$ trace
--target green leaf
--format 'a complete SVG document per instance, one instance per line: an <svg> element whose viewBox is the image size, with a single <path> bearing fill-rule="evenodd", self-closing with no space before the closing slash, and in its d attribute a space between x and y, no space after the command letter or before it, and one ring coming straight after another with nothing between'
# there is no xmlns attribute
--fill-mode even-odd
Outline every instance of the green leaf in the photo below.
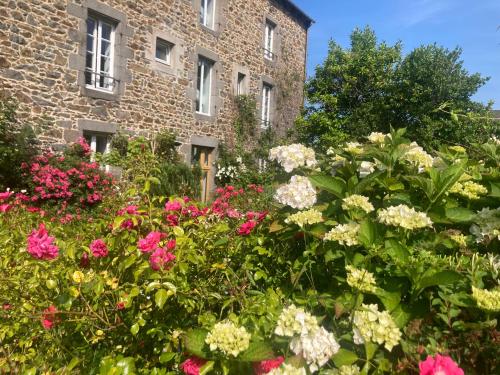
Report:
<svg viewBox="0 0 500 375"><path fill-rule="evenodd" d="M194 329L187 332L184 336L184 342L186 350L190 353L204 359L210 359L210 352L208 347L205 341L208 331L201 329Z"/></svg>
<svg viewBox="0 0 500 375"><path fill-rule="evenodd" d="M166 290L165 289L161 289L157 291L155 295L155 302L157 306L161 309L162 309L169 296Z"/></svg>
<svg viewBox="0 0 500 375"><path fill-rule="evenodd" d="M339 368L342 366L348 366L354 364L358 359L358 358L357 354L351 351L344 349L341 348L332 358L333 361L336 367Z"/></svg>
<svg viewBox="0 0 500 375"><path fill-rule="evenodd" d="M165 352L160 355L159 360L161 364L164 364L172 360L176 355L176 353L170 352Z"/></svg>
<svg viewBox="0 0 500 375"><path fill-rule="evenodd" d="M132 325L130 329L131 334L135 336L139 331L140 327L138 323L136 323Z"/></svg>
<svg viewBox="0 0 500 375"><path fill-rule="evenodd" d="M476 215L475 214L472 210L465 208L460 207L457 207L453 208L446 208L445 210L445 214L446 218L447 218L453 222L458 223L466 223L470 222L474 219Z"/></svg>
<svg viewBox="0 0 500 375"><path fill-rule="evenodd" d="M429 276L425 276L418 281L417 289L424 289L431 286L443 285L452 284L460 280L462 280L462 276L458 273L454 271L448 270L437 272Z"/></svg>
<svg viewBox="0 0 500 375"><path fill-rule="evenodd" d="M201 367L199 371L199 375L205 375L210 373L210 372L214 367L215 362L213 361L208 361L206 364Z"/></svg>
<svg viewBox="0 0 500 375"><path fill-rule="evenodd" d="M115 230L119 228L126 219L126 217L122 216L118 216L114 219L113 224L113 230Z"/></svg>
<svg viewBox="0 0 500 375"><path fill-rule="evenodd" d="M390 239L385 241L385 249L387 254L393 259L404 263L405 261L406 263L409 258L410 254L408 250L398 241L394 239Z"/></svg>
<svg viewBox="0 0 500 375"><path fill-rule="evenodd" d="M344 194L348 185L341 179L337 177L329 176L325 175L321 175L317 174L319 175L314 175L309 177L309 179L314 186L321 189L333 194L334 195L339 198L344 198Z"/></svg>
<svg viewBox="0 0 500 375"><path fill-rule="evenodd" d="M271 345L267 342L263 341L251 341L249 345L248 349L238 355L237 360L245 362L256 362L269 359L275 358L275 355Z"/></svg>
<svg viewBox="0 0 500 375"><path fill-rule="evenodd" d="M361 223L359 232L358 234L358 238L361 243L362 244L367 248L371 247L376 243L378 235L377 232L377 228L376 224L369 220L366 220Z"/></svg>
<svg viewBox="0 0 500 375"><path fill-rule="evenodd" d="M377 291L375 293L380 299L384 305L385 309L389 311L396 309L399 304L401 300L401 293L397 291L391 292L385 290L377 287Z"/></svg>
<svg viewBox="0 0 500 375"><path fill-rule="evenodd" d="M494 182L490 182L491 188L491 193L488 195L492 197L500 198L500 183Z"/></svg>
<svg viewBox="0 0 500 375"><path fill-rule="evenodd" d="M132 357L125 357L127 358L122 358L117 361L116 363L116 367L120 368L122 370L122 374L125 375L131 375L136 373L135 362L134 358Z"/></svg>

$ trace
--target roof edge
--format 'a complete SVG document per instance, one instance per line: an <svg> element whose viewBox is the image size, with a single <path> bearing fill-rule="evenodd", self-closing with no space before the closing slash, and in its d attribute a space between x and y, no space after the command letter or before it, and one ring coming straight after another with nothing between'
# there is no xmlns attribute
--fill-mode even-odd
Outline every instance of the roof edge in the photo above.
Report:
<svg viewBox="0 0 500 375"><path fill-rule="evenodd" d="M286 10L287 9L302 22L303 22L306 29L309 29L315 21L309 16L291 0L273 0L283 6Z"/></svg>

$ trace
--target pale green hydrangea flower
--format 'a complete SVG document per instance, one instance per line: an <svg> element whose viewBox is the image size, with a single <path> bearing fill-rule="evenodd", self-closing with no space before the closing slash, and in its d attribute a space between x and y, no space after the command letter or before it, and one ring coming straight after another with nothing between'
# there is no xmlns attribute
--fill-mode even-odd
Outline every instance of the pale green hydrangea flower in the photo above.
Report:
<svg viewBox="0 0 500 375"><path fill-rule="evenodd" d="M374 206L370 203L369 198L361 195L355 195L357 194L349 196L343 199L342 207L344 210L359 209L364 211L367 213L374 211Z"/></svg>
<svg viewBox="0 0 500 375"><path fill-rule="evenodd" d="M361 144L357 142L348 142L344 148L344 152L345 151L354 155L358 155L363 153L363 148Z"/></svg>
<svg viewBox="0 0 500 375"><path fill-rule="evenodd" d="M450 239L460 246L459 247L463 248L467 247L467 236L466 236L461 233L453 233L449 235Z"/></svg>
<svg viewBox="0 0 500 375"><path fill-rule="evenodd" d="M373 132L368 136L368 140L372 143L377 144L384 144L385 142L385 138L387 137L391 137L391 135L390 134L386 134L379 132Z"/></svg>
<svg viewBox="0 0 500 375"><path fill-rule="evenodd" d="M382 345L383 344L388 351L392 351L393 347L399 344L401 337L401 332L387 311L379 312L377 304L371 304L369 305L363 304L361 309L355 312L353 322L354 326L353 331L354 334L353 339L356 344L363 344L369 341Z"/></svg>
<svg viewBox="0 0 500 375"><path fill-rule="evenodd" d="M411 230L416 229L428 227L432 227L432 222L426 214L422 212L418 212L414 209L402 204L401 205L388 207L387 209L380 210L378 213L378 218L381 223L392 226L396 226Z"/></svg>
<svg viewBox="0 0 500 375"><path fill-rule="evenodd" d="M500 241L500 208L494 209L484 208L478 212L474 220L475 224L471 226L470 231L476 238L476 242L480 243L484 242L487 243L497 237Z"/></svg>
<svg viewBox="0 0 500 375"><path fill-rule="evenodd" d="M500 312L500 290L493 290L491 291L472 287L472 295L476 302L479 308L484 310L496 312Z"/></svg>
<svg viewBox="0 0 500 375"><path fill-rule="evenodd" d="M427 168L431 168L434 162L433 157L423 150L423 148L419 146L416 142L412 142L409 146L409 149L403 154L402 159L418 167L419 172L423 172Z"/></svg>
<svg viewBox="0 0 500 375"><path fill-rule="evenodd" d="M349 264L346 268L347 272L348 270L347 277L347 281L348 285L361 291L369 293L372 293L376 291L376 281L374 275L368 271L363 269L358 269L350 265Z"/></svg>
<svg viewBox="0 0 500 375"><path fill-rule="evenodd" d="M324 239L326 241L337 241L342 245L351 246L359 245L358 234L361 226L357 223L349 223L347 224L342 224L338 225L325 234Z"/></svg>
<svg viewBox="0 0 500 375"><path fill-rule="evenodd" d="M277 326L275 329L275 334L281 336L292 337L296 335L306 335L319 329L319 326L316 318L302 308L298 308L294 305L291 305L283 310L278 319Z"/></svg>
<svg viewBox="0 0 500 375"><path fill-rule="evenodd" d="M340 369L335 369L331 371L331 375L359 375L361 370L360 370L359 366L355 365L344 365L339 368Z"/></svg>
<svg viewBox="0 0 500 375"><path fill-rule="evenodd" d="M476 200L480 199L480 197L488 194L488 190L483 185L476 183L472 181L467 181L463 183L459 182L456 183L450 188L449 193L456 194L460 195L470 200Z"/></svg>
<svg viewBox="0 0 500 375"><path fill-rule="evenodd" d="M288 224L292 223L297 225L302 228L306 225L311 225L322 222L323 218L321 212L315 209L310 209L310 210L298 212L294 214L289 216L284 222Z"/></svg>
<svg viewBox="0 0 500 375"><path fill-rule="evenodd" d="M229 321L217 323L214 327L208 334L205 341L210 347L211 351L219 350L226 355L236 357L242 352L246 350L249 346L251 334L247 332L245 328L236 326L235 324Z"/></svg>
<svg viewBox="0 0 500 375"><path fill-rule="evenodd" d="M271 375L307 375L306 370L303 368L297 368L289 364L284 363L281 367L272 370L268 373L266 374Z"/></svg>
<svg viewBox="0 0 500 375"><path fill-rule="evenodd" d="M459 153L466 153L466 149L464 147L456 145L457 146L452 146L448 147L449 149L449 150Z"/></svg>

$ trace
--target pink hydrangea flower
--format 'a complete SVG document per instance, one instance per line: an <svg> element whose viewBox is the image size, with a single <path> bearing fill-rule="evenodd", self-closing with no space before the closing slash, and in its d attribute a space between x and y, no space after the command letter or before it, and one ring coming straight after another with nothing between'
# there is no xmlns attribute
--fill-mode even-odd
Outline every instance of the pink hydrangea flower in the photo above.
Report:
<svg viewBox="0 0 500 375"><path fill-rule="evenodd" d="M170 252L164 248L157 248L153 253L150 258L150 264L152 269L156 271L164 270L164 271L168 270L172 267L171 263L176 259L175 255Z"/></svg>
<svg viewBox="0 0 500 375"><path fill-rule="evenodd" d="M464 371L458 367L458 365L448 356L442 356L438 354L434 357L428 355L427 359L419 364L420 375L464 375Z"/></svg>
<svg viewBox="0 0 500 375"><path fill-rule="evenodd" d="M253 366L255 375L261 375L266 374L272 371L272 370L280 367L284 361L284 357L281 356L274 359L261 361L262 362L256 362Z"/></svg>
<svg viewBox="0 0 500 375"><path fill-rule="evenodd" d="M56 321L57 316L56 315L58 311L56 307L52 305L43 311L42 320L42 326L47 330L52 329Z"/></svg>
<svg viewBox="0 0 500 375"><path fill-rule="evenodd" d="M148 253L153 251L157 248L159 243L162 239L166 237L166 234L159 232L150 232L145 238L138 241L138 248L144 253Z"/></svg>
<svg viewBox="0 0 500 375"><path fill-rule="evenodd" d="M55 259L58 255L59 248L52 244L56 238L49 236L44 223L40 223L38 230L33 230L31 234L28 236L27 243L28 243L27 250L33 257L39 259L48 260Z"/></svg>
<svg viewBox="0 0 500 375"><path fill-rule="evenodd" d="M91 243L89 247L94 257L98 258L105 257L108 255L109 251L106 244L105 243L102 239L97 239Z"/></svg>
<svg viewBox="0 0 500 375"><path fill-rule="evenodd" d="M238 230L238 234L242 236L246 236L250 234L257 224L253 219L242 224Z"/></svg>
<svg viewBox="0 0 500 375"><path fill-rule="evenodd" d="M178 201L170 201L165 204L165 210L168 211L180 211L182 208L182 204Z"/></svg>
<svg viewBox="0 0 500 375"><path fill-rule="evenodd" d="M188 359L180 365L181 370L187 375L198 375L200 374L200 370L207 362L207 360L197 357L193 356Z"/></svg>

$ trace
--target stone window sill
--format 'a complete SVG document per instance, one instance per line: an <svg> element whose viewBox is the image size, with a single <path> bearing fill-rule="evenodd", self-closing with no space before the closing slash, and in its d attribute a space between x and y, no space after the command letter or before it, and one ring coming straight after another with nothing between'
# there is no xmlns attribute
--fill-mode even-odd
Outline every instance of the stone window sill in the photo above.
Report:
<svg viewBox="0 0 500 375"><path fill-rule="evenodd" d="M106 100L111 101L117 101L119 100L119 96L117 93L113 92L107 92L95 89L90 88L85 86L86 87L81 87L81 94L85 96L93 98Z"/></svg>

